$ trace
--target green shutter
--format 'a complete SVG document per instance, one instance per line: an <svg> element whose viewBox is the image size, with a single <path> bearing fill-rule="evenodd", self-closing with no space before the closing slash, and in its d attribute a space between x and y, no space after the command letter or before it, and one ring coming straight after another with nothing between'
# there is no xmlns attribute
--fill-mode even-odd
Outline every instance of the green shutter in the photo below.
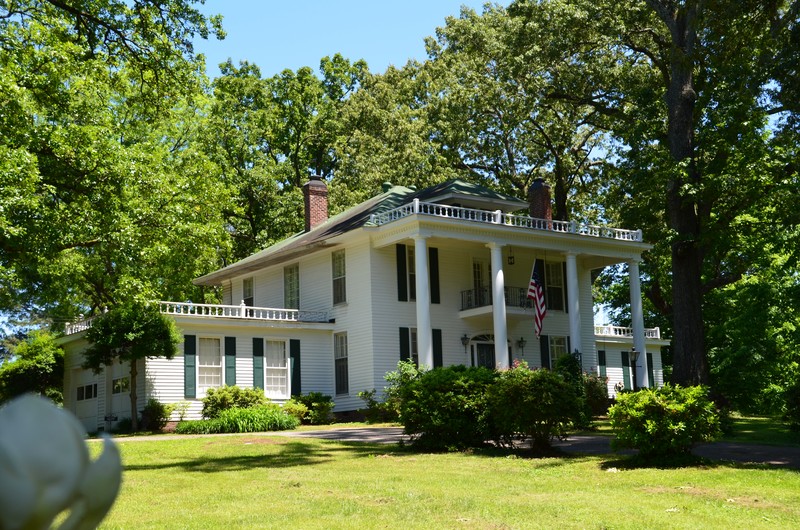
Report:
<svg viewBox="0 0 800 530"><path fill-rule="evenodd" d="M406 254L406 246L403 244L397 244L396 247L397 281L398 297L398 301L408 301L407 269Z"/></svg>
<svg viewBox="0 0 800 530"><path fill-rule="evenodd" d="M232 386L236 385L236 337L225 337L224 343L225 345L225 385Z"/></svg>
<svg viewBox="0 0 800 530"><path fill-rule="evenodd" d="M406 327L399 328L400 346L400 361L407 361L410 357L410 329Z"/></svg>
<svg viewBox="0 0 800 530"><path fill-rule="evenodd" d="M550 360L549 343L549 339L547 335L540 335L541 364L543 368L550 368Z"/></svg>
<svg viewBox="0 0 800 530"><path fill-rule="evenodd" d="M253 338L252 345L253 343L253 387L256 388L264 389L264 342L263 338Z"/></svg>
<svg viewBox="0 0 800 530"><path fill-rule="evenodd" d="M646 352L647 367L649 380L649 384L650 388L655 388L656 386L655 382L652 355L650 352Z"/></svg>
<svg viewBox="0 0 800 530"><path fill-rule="evenodd" d="M299 339L291 339L290 342L291 377L291 395L301 395L301 353L300 348L301 344Z"/></svg>
<svg viewBox="0 0 800 530"><path fill-rule="evenodd" d="M564 304L564 309L565 313L569 313L569 302L567 282L567 266L565 261L562 265L563 277L562 275L563 280ZM568 353L572 353L571 351Z"/></svg>
<svg viewBox="0 0 800 530"><path fill-rule="evenodd" d="M432 337L433 359L433 368L438 368L443 366L443 356L442 331L439 329L432 329Z"/></svg>
<svg viewBox="0 0 800 530"><path fill-rule="evenodd" d="M184 335L184 397L188 399L194 399L196 396L196 336L192 335Z"/></svg>
<svg viewBox="0 0 800 530"><path fill-rule="evenodd" d="M630 365L629 354L626 350L621 353L622 366L623 378L624 389L631 390L631 382Z"/></svg>
<svg viewBox="0 0 800 530"><path fill-rule="evenodd" d="M439 304L440 302L439 267L438 256L438 248L428 248L429 257L429 266L430 300L431 304Z"/></svg>
<svg viewBox="0 0 800 530"><path fill-rule="evenodd" d="M606 362L606 354L605 350L598 350L598 369L600 377L607 377Z"/></svg>

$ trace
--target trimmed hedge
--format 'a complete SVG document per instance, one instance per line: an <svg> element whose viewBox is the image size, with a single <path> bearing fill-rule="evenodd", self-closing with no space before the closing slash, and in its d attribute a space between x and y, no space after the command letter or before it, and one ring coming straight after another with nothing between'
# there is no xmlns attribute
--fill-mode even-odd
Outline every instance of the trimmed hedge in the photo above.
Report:
<svg viewBox="0 0 800 530"><path fill-rule="evenodd" d="M213 419L219 416L223 411L234 408L248 408L266 405L269 401L265 396L262 389L254 388L243 388L236 386L224 386L217 388L211 388L207 390L206 397L202 399L203 405L202 414L203 418L209 419Z"/></svg>
<svg viewBox="0 0 800 530"><path fill-rule="evenodd" d="M720 435L720 421L715 405L709 396L708 389L702 386L683 387L666 384L663 388L655 389L647 389L618 395L617 402L608 412L616 437L612 444L614 449L625 448L638 449L641 456L646 459L669 456L678 456L688 454L695 443L711 441Z"/></svg>
<svg viewBox="0 0 800 530"><path fill-rule="evenodd" d="M269 404L247 408L232 408L222 411L216 418L212 419L182 422L178 424L175 432L179 434L206 434L260 432L287 430L295 429L299 424L299 420L285 411L277 404Z"/></svg>

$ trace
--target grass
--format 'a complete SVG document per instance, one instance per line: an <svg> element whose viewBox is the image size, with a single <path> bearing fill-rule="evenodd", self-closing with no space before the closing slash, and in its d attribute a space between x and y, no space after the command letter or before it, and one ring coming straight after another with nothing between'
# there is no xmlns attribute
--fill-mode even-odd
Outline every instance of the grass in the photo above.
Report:
<svg viewBox="0 0 800 530"><path fill-rule="evenodd" d="M247 434L223 436L125 440L119 442L125 468L121 495L101 528L410 528L627 528L658 527L681 528L757 528L800 527L800 473L757 466L711 465L666 470L650 468L631 469L613 456L597 457L525 458L511 453L427 454L406 452L395 446L292 439L277 436Z"/></svg>

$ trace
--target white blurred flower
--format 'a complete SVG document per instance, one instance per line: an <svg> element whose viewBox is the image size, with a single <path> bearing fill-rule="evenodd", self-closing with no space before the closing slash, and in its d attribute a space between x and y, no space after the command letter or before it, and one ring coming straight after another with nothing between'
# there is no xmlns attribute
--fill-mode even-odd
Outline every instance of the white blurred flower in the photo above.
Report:
<svg viewBox="0 0 800 530"><path fill-rule="evenodd" d="M65 510L70 510L70 516L60 528L66 529L86 529L96 527L111 507L119 489L121 478L121 464L118 451L110 439L106 439L103 455L90 463L83 426L71 413L57 407L47 400L38 396L26 395L13 400L0 409L0 528L9 530L20 529L49 529L56 516Z"/></svg>

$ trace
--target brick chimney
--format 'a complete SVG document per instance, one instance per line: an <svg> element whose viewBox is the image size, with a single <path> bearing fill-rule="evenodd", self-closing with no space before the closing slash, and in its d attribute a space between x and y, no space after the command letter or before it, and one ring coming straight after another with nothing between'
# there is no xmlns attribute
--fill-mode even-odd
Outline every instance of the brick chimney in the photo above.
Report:
<svg viewBox="0 0 800 530"><path fill-rule="evenodd" d="M327 186L321 176L315 174L303 187L305 210L305 231L307 232L328 219L328 191Z"/></svg>
<svg viewBox="0 0 800 530"><path fill-rule="evenodd" d="M538 178L530 185L528 192L529 212L531 217L539 219L552 220L552 208L550 191L550 187L542 178Z"/></svg>

